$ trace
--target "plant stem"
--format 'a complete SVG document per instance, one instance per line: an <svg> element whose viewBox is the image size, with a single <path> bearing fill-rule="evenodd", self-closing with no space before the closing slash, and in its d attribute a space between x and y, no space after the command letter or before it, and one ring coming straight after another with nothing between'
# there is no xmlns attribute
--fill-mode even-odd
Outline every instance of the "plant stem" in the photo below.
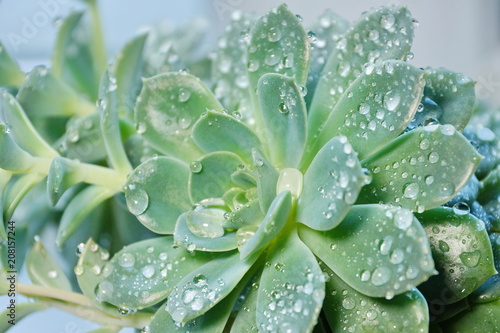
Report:
<svg viewBox="0 0 500 333"><path fill-rule="evenodd" d="M74 303L81 305L88 306L92 306L92 304L84 295L76 293L49 287L45 287L34 285L22 283L18 283L17 288L18 292L26 296L31 297L46 297L63 301Z"/></svg>
<svg viewBox="0 0 500 333"><path fill-rule="evenodd" d="M93 58L95 61L95 65L96 73L102 73L106 69L107 63L106 51L105 50L101 22L100 20L97 2L96 0L89 0L88 3L90 8L92 24L92 34L93 38L91 42L92 44L91 52L93 53Z"/></svg>

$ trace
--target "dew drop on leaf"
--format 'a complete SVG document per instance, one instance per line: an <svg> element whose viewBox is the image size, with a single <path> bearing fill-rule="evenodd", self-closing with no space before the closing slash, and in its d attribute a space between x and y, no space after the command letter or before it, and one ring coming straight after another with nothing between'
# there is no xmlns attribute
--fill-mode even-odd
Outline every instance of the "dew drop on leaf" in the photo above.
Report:
<svg viewBox="0 0 500 333"><path fill-rule="evenodd" d="M391 273L390 269L384 266L380 266L375 269L372 273L371 280L372 284L376 286L381 286L385 284L389 281L391 277Z"/></svg>
<svg viewBox="0 0 500 333"><path fill-rule="evenodd" d="M413 215L411 211L405 209L401 209L401 210L396 211L394 215L394 223L396 227L402 230L407 230L410 226L413 220Z"/></svg>
<svg viewBox="0 0 500 333"><path fill-rule="evenodd" d="M481 257L481 252L478 250L471 252L463 252L463 253L459 255L460 259L465 266L470 267L476 267L478 264Z"/></svg>
<svg viewBox="0 0 500 333"><path fill-rule="evenodd" d="M415 199L417 196L419 192L419 187L418 183L409 183L404 186L403 194L405 198L411 199Z"/></svg>
<svg viewBox="0 0 500 333"><path fill-rule="evenodd" d="M126 200L129 211L133 214L137 216L143 214L149 206L149 197L146 191L134 186L126 192Z"/></svg>
<svg viewBox="0 0 500 333"><path fill-rule="evenodd" d="M398 106L400 102L400 97L397 93L393 91L390 91L386 93L383 98L383 103L385 108L390 111L394 111Z"/></svg>
<svg viewBox="0 0 500 333"><path fill-rule="evenodd" d="M453 206L453 210L456 215L466 215L470 213L470 209L468 205L464 202L458 202Z"/></svg>
<svg viewBox="0 0 500 333"><path fill-rule="evenodd" d="M135 257L133 254L129 253L122 253L118 258L118 263L121 267L125 268L129 268L134 266L135 262Z"/></svg>
<svg viewBox="0 0 500 333"><path fill-rule="evenodd" d="M195 173L199 173L201 172L203 167L201 162L197 161L194 161L190 163L190 168L191 172Z"/></svg>
<svg viewBox="0 0 500 333"><path fill-rule="evenodd" d="M268 32L268 40L271 42L276 42L280 40L282 36L282 35L281 31L277 28L275 27L271 27Z"/></svg>

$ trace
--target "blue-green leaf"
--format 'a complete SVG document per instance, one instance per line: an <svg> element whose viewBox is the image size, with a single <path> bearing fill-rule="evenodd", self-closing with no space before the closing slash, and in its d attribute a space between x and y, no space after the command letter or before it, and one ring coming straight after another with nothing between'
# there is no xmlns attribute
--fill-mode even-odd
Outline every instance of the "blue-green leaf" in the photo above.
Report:
<svg viewBox="0 0 500 333"><path fill-rule="evenodd" d="M408 331L423 332L427 332L429 321L428 307L425 299L417 289L412 289L389 300L378 298L369 297L353 289L338 276L323 264L322 268L329 277L326 283L326 297L323 309L328 315L326 317L328 321L330 328L333 332L339 332L343 330L355 332L403 332Z"/></svg>
<svg viewBox="0 0 500 333"><path fill-rule="evenodd" d="M452 318L448 321L441 324L444 333L465 332L496 332L500 326L500 301L495 301L482 304L477 304L456 316Z"/></svg>
<svg viewBox="0 0 500 333"><path fill-rule="evenodd" d="M143 86L136 105L135 114L135 120L138 132L156 149L164 153L186 161L199 157L201 153L191 137L193 124L203 112L209 110L222 111L222 107L209 90L194 76L183 73L165 73L143 80Z"/></svg>
<svg viewBox="0 0 500 333"><path fill-rule="evenodd" d="M237 313L233 323L231 327L230 333L254 333L258 332L256 317L257 302L258 292L258 283L253 283L249 288L250 290L245 295L244 301Z"/></svg>
<svg viewBox="0 0 500 333"><path fill-rule="evenodd" d="M148 160L136 168L129 176L124 187L124 190L129 211L137 217L141 223L149 229L157 233L164 234L170 234L174 232L175 222L180 215L191 207L188 192L188 182L189 168L183 163L175 159L168 157L156 157Z"/></svg>
<svg viewBox="0 0 500 333"><path fill-rule="evenodd" d="M99 113L95 112L84 117L72 118L66 123L66 131L60 142L60 150L63 155L72 159L78 159L79 161L93 163L100 161L107 157L107 153L102 135L101 126L101 118Z"/></svg>
<svg viewBox="0 0 500 333"><path fill-rule="evenodd" d="M123 144L121 140L119 121L118 114L119 97L117 89L117 79L114 75L107 71L105 71L102 77L99 90L99 96L98 109L100 116L100 127L104 143L111 166L119 172L125 174L132 172L132 168L125 152Z"/></svg>
<svg viewBox="0 0 500 333"><path fill-rule="evenodd" d="M311 332L316 323L325 295L325 279L315 257L298 237L294 229L292 232L279 238L269 251L259 286L257 301L257 311L256 315L259 332L273 332L284 331L288 329L300 332Z"/></svg>
<svg viewBox="0 0 500 333"><path fill-rule="evenodd" d="M123 309L139 309L151 306L165 299L180 280L191 272L212 259L213 255L201 253L187 253L183 248L173 248L173 240L171 236L150 239L129 245L114 255L102 270L103 278L96 291L96 295L101 302L108 302Z"/></svg>
<svg viewBox="0 0 500 333"><path fill-rule="evenodd" d="M270 164L258 150L253 150L252 153L253 159L253 163L257 185L258 194L259 202L262 213L266 213L269 207L274 199L276 195L276 188L278 180L279 174L275 168Z"/></svg>
<svg viewBox="0 0 500 333"><path fill-rule="evenodd" d="M292 196L289 191L285 191L278 194L271 204L267 213L254 235L240 248L240 258L245 259L263 248L282 231L285 226L292 208Z"/></svg>
<svg viewBox="0 0 500 333"><path fill-rule="evenodd" d="M24 74L21 70L18 65L11 57L7 52L5 48L1 42L0 44L0 86L7 87L13 87L18 88L23 82L25 78Z"/></svg>
<svg viewBox="0 0 500 333"><path fill-rule="evenodd" d="M216 152L205 155L197 161L191 162L190 167L191 171L189 177L189 195L193 204L207 198L221 198L227 190L236 186L230 177L237 169L245 167L243 160L238 156L229 152Z"/></svg>
<svg viewBox="0 0 500 333"><path fill-rule="evenodd" d="M52 205L56 205L63 194L72 186L81 182L85 179L85 174L79 166L80 162L61 157L55 157L52 161L47 179L47 193Z"/></svg>
<svg viewBox="0 0 500 333"><path fill-rule="evenodd" d="M344 92L362 71L365 64L377 62L390 59L404 59L409 52L413 38L413 24L410 12L406 7L398 6L382 7L365 13L336 43L336 49L330 56L321 74L309 112L309 131L311 140L326 120L333 109L342 96Z"/></svg>
<svg viewBox="0 0 500 333"><path fill-rule="evenodd" d="M24 174L17 178L12 179L4 191L3 214L4 221L10 220L15 210L21 201L28 192L30 190L36 185L40 183L45 177L44 174L33 172L35 173L30 173ZM5 155L0 154L1 157Z"/></svg>
<svg viewBox="0 0 500 333"><path fill-rule="evenodd" d="M297 205L297 220L316 230L328 230L338 225L347 213L352 204L354 204L363 185L365 177L355 152L345 136L340 136L332 139L319 151L304 176L304 188Z"/></svg>
<svg viewBox="0 0 500 333"><path fill-rule="evenodd" d="M362 294L373 297L384 297L388 299L412 289L435 273L431 250L424 229L409 210L383 205L357 205L352 207L350 211L341 224L332 230L320 232L305 227L300 229L300 236L313 252L320 259L345 282Z"/></svg>
<svg viewBox="0 0 500 333"><path fill-rule="evenodd" d="M27 152L35 156L51 158L58 156L58 154L39 134L16 99L5 90L1 92L0 100L1 106L0 111L2 120L6 123L16 129L12 133L15 140L20 147Z"/></svg>
<svg viewBox="0 0 500 333"><path fill-rule="evenodd" d="M288 167L293 168L297 168L302 157L305 147L307 135L306 112L306 107L299 88L296 82L295 78L290 78L283 75L273 73L264 75L259 79L257 89L267 140L270 144L270 151L271 163L279 169Z"/></svg>
<svg viewBox="0 0 500 333"><path fill-rule="evenodd" d="M237 252L231 255L218 258L211 261L188 274L177 284L169 296L166 308L174 321L184 324L210 310L233 290L258 258L258 254L245 260L241 260Z"/></svg>
<svg viewBox="0 0 500 333"><path fill-rule="evenodd" d="M331 138L340 134L345 135L353 146L355 151L359 154L359 159L363 159L379 150L404 131L412 119L420 102L425 82L422 78L423 74L421 70L402 61L395 61L391 60L368 66L354 81L346 90L335 106L320 130L312 151L313 154Z"/></svg>
<svg viewBox="0 0 500 333"><path fill-rule="evenodd" d="M455 196L468 181L481 161L481 157L465 137L460 134L452 125L431 125L405 133L393 141L381 150L362 161L362 165L371 171L373 177L372 182L363 188L360 195L360 202L381 202L398 205L411 210L420 212L434 208L445 203ZM454 166L446 168L446 172L442 172L444 166Z"/></svg>
<svg viewBox="0 0 500 333"><path fill-rule="evenodd" d="M10 171L27 171L36 164L36 159L20 147L15 141L13 137L11 126L3 122L0 122L0 168ZM15 131L20 130L16 128Z"/></svg>
<svg viewBox="0 0 500 333"><path fill-rule="evenodd" d="M424 227L430 243L434 260L439 274L418 287L431 302L436 299L444 304L450 304L458 301L467 296L483 283L487 278L496 273L494 265L492 250L488 236L482 221L469 214L457 213L453 208L441 207L415 215Z"/></svg>
<svg viewBox="0 0 500 333"><path fill-rule="evenodd" d="M229 214L229 216L225 222L224 228L231 229L238 229L242 227L249 226L256 226L260 224L264 219L264 215L261 211L259 201L255 199L240 207L238 207Z"/></svg>
<svg viewBox="0 0 500 333"><path fill-rule="evenodd" d="M250 163L252 159L251 154L253 148L261 149L261 144L259 138L244 124L235 118L223 113L211 111L207 111L197 120L192 129L192 136L195 143L203 152L208 153L218 151L227 151L235 153L245 160L245 162Z"/></svg>
<svg viewBox="0 0 500 333"><path fill-rule="evenodd" d="M44 303L40 302L29 302L27 303L16 304L15 322L17 323L27 316L33 313L38 311L42 311L50 307ZM13 327L6 318L10 319L9 315L11 310L7 308L7 309L0 313L0 315L4 320L0 322L0 331L5 332Z"/></svg>

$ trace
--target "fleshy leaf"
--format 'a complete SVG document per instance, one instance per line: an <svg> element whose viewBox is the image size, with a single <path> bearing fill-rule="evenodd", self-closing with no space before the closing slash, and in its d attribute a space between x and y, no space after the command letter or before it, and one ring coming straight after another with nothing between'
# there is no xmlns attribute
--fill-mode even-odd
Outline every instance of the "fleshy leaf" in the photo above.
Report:
<svg viewBox="0 0 500 333"><path fill-rule="evenodd" d="M479 303L484 303L494 301L500 299L500 273L491 276L468 297L472 302ZM489 236L492 249L495 267L497 271L500 271L500 233L491 233Z"/></svg>
<svg viewBox="0 0 500 333"><path fill-rule="evenodd" d="M422 78L423 74L421 70L402 61L388 61L368 66L360 75L346 90L335 106L318 134L318 137L312 152L314 153L331 138L340 134L346 136L358 154L359 159L363 159L379 150L405 130L417 110L422 94L425 82Z"/></svg>
<svg viewBox="0 0 500 333"><path fill-rule="evenodd" d="M21 86L16 97L29 117L60 117L77 115L78 116L83 116L94 113L96 109L94 105L80 95L63 81L54 75L44 66L36 66L27 76L25 81Z"/></svg>
<svg viewBox="0 0 500 333"><path fill-rule="evenodd" d="M316 230L328 230L338 225L356 200L365 180L365 176L355 152L345 136L340 136L332 139L319 151L304 176L304 188L298 201L297 210L297 220Z"/></svg>
<svg viewBox="0 0 500 333"><path fill-rule="evenodd" d="M74 234L79 227L84 221L87 216L98 206L106 200L114 195L117 191L99 186L89 186L81 191L73 197L66 207L61 218L57 233L56 244L60 247L67 241L70 236Z"/></svg>
<svg viewBox="0 0 500 333"><path fill-rule="evenodd" d="M26 258L26 266L28 274L32 283L43 286L55 288L67 291L72 291L70 282L56 260L54 259L39 240L35 239L35 243Z"/></svg>
<svg viewBox="0 0 500 333"><path fill-rule="evenodd" d="M174 232L175 222L180 215L191 207L188 194L188 182L189 168L183 163L175 159L168 157L156 157L148 160L140 165L129 175L124 188L127 204L129 211L137 217L141 223L149 229L157 233L164 234L170 234Z"/></svg>
<svg viewBox="0 0 500 333"><path fill-rule="evenodd" d="M205 155L197 161L191 162L190 167L191 171L189 177L189 195L193 204L207 198L221 198L227 190L237 186L232 181L230 177L238 168L244 167L244 163L242 159L233 153L227 152L216 152Z"/></svg>
<svg viewBox="0 0 500 333"><path fill-rule="evenodd" d="M36 159L28 153L21 148L14 140L12 133L11 126L3 122L0 122L0 168L10 171L26 171L36 164ZM18 131L17 127L15 130Z"/></svg>
<svg viewBox="0 0 500 333"><path fill-rule="evenodd" d="M256 89L258 81L265 73L278 73L291 77L295 77L298 84L305 85L310 61L310 41L299 19L284 5L280 5L258 19L251 31L250 43L248 51L248 69L251 89ZM286 21L286 28L282 23Z"/></svg>
<svg viewBox="0 0 500 333"><path fill-rule="evenodd" d="M484 227L484 223L470 214L457 213L453 208L442 207L416 215L424 227L429 239L435 264L439 274L420 286L419 288L430 302L440 301L444 304L450 304L458 301L467 296L483 283L487 278L496 273L494 265L492 251L488 235Z"/></svg>
<svg viewBox="0 0 500 333"><path fill-rule="evenodd" d="M123 117L133 122L133 114L137 96L139 95L142 85L141 77L143 73L144 62L143 53L144 46L148 35L146 34L141 34L128 42L118 54L114 63L112 71L116 78L116 92L118 99L118 114Z"/></svg>
<svg viewBox="0 0 500 333"><path fill-rule="evenodd" d="M342 35L349 27L349 22L332 11L331 10L327 10L317 18L311 27L311 31L315 34L316 41L312 44L311 53L311 61L307 81L307 93L304 97L306 104L309 106L311 102L322 71L329 56L335 48Z"/></svg>
<svg viewBox="0 0 500 333"><path fill-rule="evenodd" d="M199 116L208 109L211 110L222 111L222 107L209 90L203 85L199 79L191 75L183 73L165 73L143 80L143 86L136 105L135 114L135 120L138 132L156 149L164 153L183 160L188 161L199 157L201 153L191 138L192 126Z"/></svg>
<svg viewBox="0 0 500 333"><path fill-rule="evenodd" d="M56 205L56 204L64 193L72 186L81 182L85 179L85 175L79 167L80 162L61 157L55 157L52 161L47 180L47 192L52 205Z"/></svg>
<svg viewBox="0 0 500 333"><path fill-rule="evenodd" d="M500 195L500 164L483 179L481 180L480 185L479 193L477 199L478 202L484 205L489 203L489 201L496 197Z"/></svg>
<svg viewBox="0 0 500 333"><path fill-rule="evenodd" d="M120 315L117 308L109 303L101 302L96 296L96 289L99 283L103 281L105 277L109 275L111 271L104 268L109 258L109 253L91 239L89 239L86 244L81 243L77 248L77 252L80 256L74 270L79 287L83 293L96 308L114 317L119 317Z"/></svg>
<svg viewBox="0 0 500 333"><path fill-rule="evenodd" d="M271 73L263 75L258 82L257 92L261 109L265 130L265 134L270 145L270 151L271 163L279 169L288 167L293 168L297 168L304 152L307 136L306 111L306 107L299 88L294 78L290 78L283 75Z"/></svg>
<svg viewBox="0 0 500 333"><path fill-rule="evenodd" d="M448 322L444 322L441 326L443 328L443 332L447 333L460 332L496 332L500 326L500 301L495 301L482 304L478 304L452 318Z"/></svg>
<svg viewBox="0 0 500 333"><path fill-rule="evenodd" d="M324 277L315 257L298 237L294 229L292 232L279 238L269 251L259 286L257 301L257 311L256 315L259 332L276 332L282 330L292 329L298 332L310 332L315 325L325 297L325 290ZM298 312L292 309L299 309Z"/></svg>
<svg viewBox="0 0 500 333"><path fill-rule="evenodd" d="M359 292L372 297L386 297L387 299L410 290L429 278L435 271L431 251L424 229L409 210L382 205L357 205L352 207L342 223L332 230L320 232L305 227L300 229L300 236L313 252L320 259L344 281Z"/></svg>
<svg viewBox="0 0 500 333"><path fill-rule="evenodd" d="M104 326L88 332L89 333L119 333L120 330L122 330L122 327L116 326Z"/></svg>
<svg viewBox="0 0 500 333"><path fill-rule="evenodd" d="M276 170L264 157L257 149L252 151L253 162L258 193L260 207L263 214L265 214L274 199L276 195L276 188L278 180L279 174Z"/></svg>
<svg viewBox="0 0 500 333"><path fill-rule="evenodd" d="M471 78L464 74L451 71L443 68L437 69L427 69L425 73L426 87L425 85L424 96L435 102L442 112L437 119L441 124L452 124L458 131L462 131L468 123L474 111L474 107L476 100L474 82Z"/></svg>
<svg viewBox="0 0 500 333"><path fill-rule="evenodd" d="M429 321L428 308L425 299L417 289L412 289L389 300L378 298L369 297L353 289L338 276L323 264L322 268L329 277L326 283L326 297L323 309L328 315L326 317L332 332L339 332L343 330L355 332L402 332L406 331L423 332L427 332Z"/></svg>
<svg viewBox="0 0 500 333"><path fill-rule="evenodd" d="M261 144L259 138L244 124L233 117L226 114L209 110L203 114L195 123L192 130L192 136L194 141L203 152L208 153L219 151L228 151L237 154L249 164L251 161L251 153L253 148L261 149Z"/></svg>
<svg viewBox="0 0 500 333"><path fill-rule="evenodd" d="M94 163L99 161L107 157L107 153L102 135L101 126L101 118L99 113L95 112L87 116L76 118L71 118L66 125L66 131L60 144L61 153L65 156L72 159L77 159L80 161Z"/></svg>
<svg viewBox="0 0 500 333"><path fill-rule="evenodd" d="M258 200L253 200L241 207L239 207L231 212L229 216L224 225L225 228L230 229L238 229L242 227L249 226L256 226L260 224L264 218L264 216L261 212Z"/></svg>
<svg viewBox="0 0 500 333"><path fill-rule="evenodd" d="M10 57L2 43L0 43L0 86L5 87L13 87L18 88L23 82L25 78L24 74L21 70L16 62Z"/></svg>
<svg viewBox="0 0 500 333"><path fill-rule="evenodd" d="M4 191L3 212L4 221L10 220L15 210L28 191L41 182L45 177L45 175L38 173L28 173L22 175L18 178L12 179ZM0 154L0 158L1 157L6 155Z"/></svg>
<svg viewBox="0 0 500 333"><path fill-rule="evenodd" d="M292 208L292 194L288 191L284 191L277 195L271 204L267 213L256 232L240 249L240 256L243 260L247 258L264 247L282 231L286 223Z"/></svg>
<svg viewBox="0 0 500 333"><path fill-rule="evenodd" d="M130 173L133 170L127 157L122 143L121 138L118 114L119 97L117 89L117 79L114 75L107 71L105 71L102 77L99 90L99 96L98 109L101 121L100 124L102 136L107 153L111 166L119 172L126 174Z"/></svg>
<svg viewBox="0 0 500 333"><path fill-rule="evenodd" d="M468 181L481 161L481 157L466 139L451 125L430 125L403 134L381 150L362 161L362 165L371 171L373 178L370 184L364 187L360 194L360 203L379 202L390 203L419 212L434 208L445 203L455 196ZM454 168L449 167L443 173L443 167L447 165Z"/></svg>
<svg viewBox="0 0 500 333"><path fill-rule="evenodd" d="M249 291L245 295L244 301L237 313L233 323L232 322L230 333L255 333L259 331L256 325L256 312L258 292L258 283L254 283L249 287Z"/></svg>
<svg viewBox="0 0 500 333"><path fill-rule="evenodd" d="M41 302L29 302L27 303L16 304L16 309L15 320L16 324L22 320L22 319L31 314L38 311L42 311L50 307L46 304ZM0 331L5 332L13 327L9 322L9 320L4 320L0 322ZM7 309L0 313L1 318L9 318L10 310L8 307Z"/></svg>
<svg viewBox="0 0 500 333"><path fill-rule="evenodd" d="M256 255L241 261L238 252L231 255L222 257L215 259L187 274L175 287L169 296L166 308L174 321L184 324L193 319L205 313L212 308L231 292L237 285L258 258Z"/></svg>
<svg viewBox="0 0 500 333"><path fill-rule="evenodd" d="M191 252L195 250L201 251L220 252L228 251L237 248L236 232L226 232L222 236L215 238L201 237L194 234L188 227L186 218L187 218L186 214L181 214L178 219L175 226L174 237L174 244L178 246L182 246Z"/></svg>
<svg viewBox="0 0 500 333"><path fill-rule="evenodd" d="M364 14L336 43L336 49L330 56L321 74L309 112L309 131L311 140L328 117L346 89L362 71L366 63L374 63L385 60L394 59L403 60L409 52L413 38L413 24L410 12L406 7L398 6L382 7Z"/></svg>
<svg viewBox="0 0 500 333"><path fill-rule="evenodd" d="M213 255L201 253L189 254L183 248L173 248L173 239L170 235L146 240L129 245L114 255L102 270L103 278L96 291L96 295L101 302L108 302L122 308L139 309L151 306L165 299L174 287L184 276L212 259Z"/></svg>
<svg viewBox="0 0 500 333"><path fill-rule="evenodd" d="M12 133L17 144L24 150L33 155L42 157L53 158L59 155L39 134L28 118L21 106L15 98L6 91L5 90L1 92L1 106L0 111L2 120L15 129Z"/></svg>
<svg viewBox="0 0 500 333"><path fill-rule="evenodd" d="M248 125L252 123L253 102L251 92L249 88L249 80L247 68L247 50L249 42L249 32L251 27L254 22L254 16L249 14L242 14L233 18L226 27L224 34L219 40L217 49L215 52L212 64L212 79L215 84L214 90L215 96L219 99L226 109L234 111L240 114L241 120Z"/></svg>
<svg viewBox="0 0 500 333"><path fill-rule="evenodd" d="M92 46L90 42L91 35L84 25L83 12L76 12L69 15L60 26L52 59L52 70L55 76L64 80L72 87L76 90L84 94L91 100L97 100L97 90L102 68L97 68L99 64L98 59L93 58L93 53ZM92 37L97 38L98 34Z"/></svg>

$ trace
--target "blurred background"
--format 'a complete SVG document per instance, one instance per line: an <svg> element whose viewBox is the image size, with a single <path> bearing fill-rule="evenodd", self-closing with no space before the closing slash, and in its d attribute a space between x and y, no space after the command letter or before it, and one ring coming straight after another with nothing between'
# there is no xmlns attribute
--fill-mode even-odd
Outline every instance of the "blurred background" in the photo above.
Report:
<svg viewBox="0 0 500 333"><path fill-rule="evenodd" d="M443 67L468 74L477 81L476 90L478 96L500 106L500 0L473 1L469 0L331 0L287 0L287 4L292 11L302 16L306 27L328 7L352 22L358 18L362 11L383 5L406 5L420 24L416 31L412 51L415 55L411 63L419 67ZM150 0L108 0L99 2L106 42L110 58L133 36L145 26L164 19L178 25L203 16L207 20L210 39L215 40L231 17L231 13L238 10L251 11L262 14L284 1L277 0L194 0L172 1ZM73 10L84 8L80 0L0 0L0 40L25 71L29 71L34 65L42 63L50 66L50 58L56 32L56 22ZM54 310L49 310L34 315L14 327L10 332L14 333L27 332L75 333L86 332L99 326Z"/></svg>

